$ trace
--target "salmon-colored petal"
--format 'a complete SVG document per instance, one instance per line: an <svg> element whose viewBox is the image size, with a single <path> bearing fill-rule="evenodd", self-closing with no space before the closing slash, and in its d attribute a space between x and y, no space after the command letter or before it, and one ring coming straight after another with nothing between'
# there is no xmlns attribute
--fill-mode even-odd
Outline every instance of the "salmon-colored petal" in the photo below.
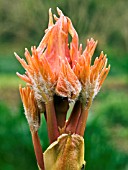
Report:
<svg viewBox="0 0 128 170"><path fill-rule="evenodd" d="M68 21L68 26L69 32L72 37L72 40L70 44L70 55L72 63L72 68L75 64L77 60L78 62L78 53L79 55L78 50L78 44L79 42L78 35L74 28L70 19L68 18L67 17Z"/></svg>
<svg viewBox="0 0 128 170"><path fill-rule="evenodd" d="M104 74L101 79L99 85L99 89L101 87L108 74L110 70L110 66L109 64L108 68L105 69Z"/></svg>
<svg viewBox="0 0 128 170"><path fill-rule="evenodd" d="M37 50L40 56L43 54L46 58L51 67L53 72L56 72L57 75L61 66L61 61L59 60L65 60L65 58L67 59L71 66L72 68L75 64L78 58L78 37L77 33L74 28L71 22L71 20L63 15L62 11L57 8L58 14L59 14L59 18L57 18L54 16L56 20L56 22L54 25L53 20L51 9L49 11L49 25L46 33L44 37L38 47ZM68 41L68 34L70 34L72 38L71 45L70 43L70 48L69 50Z"/></svg>
<svg viewBox="0 0 128 170"><path fill-rule="evenodd" d="M34 95L34 91L28 86L24 88L23 89L20 85L19 89L21 97L24 107L25 111L25 115L26 117L31 130L33 131L37 131L40 125L40 115L39 111Z"/></svg>
<svg viewBox="0 0 128 170"><path fill-rule="evenodd" d="M53 25L53 18L51 10L51 7L49 10L49 22L48 27L54 26Z"/></svg>
<svg viewBox="0 0 128 170"><path fill-rule="evenodd" d="M32 83L29 77L24 74L25 75L21 75L21 74L17 72L16 74L24 81L30 84L32 84Z"/></svg>
<svg viewBox="0 0 128 170"><path fill-rule="evenodd" d="M89 53L91 57L92 57L92 56L94 52L98 42L96 40L95 42L93 38L89 39L91 40L88 39L87 41L87 45L83 53L83 55L86 55L87 51Z"/></svg>
<svg viewBox="0 0 128 170"><path fill-rule="evenodd" d="M76 99L78 97L81 90L81 85L77 77L74 73L70 67L69 63L67 62L69 61L66 61L62 63L62 65L58 80L57 82L56 91L58 94L65 97L69 97L69 99Z"/></svg>
<svg viewBox="0 0 128 170"><path fill-rule="evenodd" d="M28 66L24 59L21 59L14 51L14 54L17 59L21 64L24 68L26 71L28 68Z"/></svg>

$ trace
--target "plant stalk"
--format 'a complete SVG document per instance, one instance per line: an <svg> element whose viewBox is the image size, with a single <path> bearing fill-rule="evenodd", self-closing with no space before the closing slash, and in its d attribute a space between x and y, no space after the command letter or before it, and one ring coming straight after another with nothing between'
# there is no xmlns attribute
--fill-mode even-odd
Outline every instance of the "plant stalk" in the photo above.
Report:
<svg viewBox="0 0 128 170"><path fill-rule="evenodd" d="M41 170L45 170L44 164L43 153L42 149L38 135L38 132L36 131L31 131L33 144L36 157L37 162L39 167L40 167Z"/></svg>
<svg viewBox="0 0 128 170"><path fill-rule="evenodd" d="M71 134L75 133L79 118L81 111L81 105L80 101L76 101L76 102L73 109L68 121L66 125L66 131L67 133L71 133Z"/></svg>
<svg viewBox="0 0 128 170"><path fill-rule="evenodd" d="M79 118L78 123L76 130L76 134L81 135L79 136L84 136L85 128L86 128L86 124L88 116L88 114L92 101L92 97L87 101L86 105L82 104L81 109L81 114Z"/></svg>
<svg viewBox="0 0 128 170"><path fill-rule="evenodd" d="M58 136L59 136L59 132L57 123L55 110L54 105L54 101L52 100L50 101L49 101L45 104L46 106L46 110L47 122L48 134L50 142L51 143L52 143L57 140ZM54 133L53 131L54 129Z"/></svg>

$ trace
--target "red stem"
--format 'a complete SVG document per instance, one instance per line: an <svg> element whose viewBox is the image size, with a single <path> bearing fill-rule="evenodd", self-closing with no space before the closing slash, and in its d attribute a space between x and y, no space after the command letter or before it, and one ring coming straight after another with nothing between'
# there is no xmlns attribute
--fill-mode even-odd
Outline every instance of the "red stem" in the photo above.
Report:
<svg viewBox="0 0 128 170"><path fill-rule="evenodd" d="M76 101L76 102L73 109L68 121L66 127L66 132L69 133L75 133L79 118L81 111L81 105L80 101Z"/></svg>
<svg viewBox="0 0 128 170"><path fill-rule="evenodd" d="M32 136L32 139L35 153L37 162L41 170L45 170L44 165L43 154L42 149L38 135L37 130L36 132L34 131L31 132Z"/></svg>
<svg viewBox="0 0 128 170"><path fill-rule="evenodd" d="M57 123L55 110L54 105L54 101L52 100L50 101L45 104L46 106L46 110L47 122L48 134L50 142L51 143L52 143L58 138L59 134L58 127Z"/></svg>
<svg viewBox="0 0 128 170"><path fill-rule="evenodd" d="M76 129L76 134L81 135L79 136L84 136L84 133L86 125L88 114L88 108L84 109L86 108L83 108L80 116L78 121L78 125Z"/></svg>
<svg viewBox="0 0 128 170"><path fill-rule="evenodd" d="M88 116L89 109L91 105L92 101L92 97L91 97L87 100L86 105L82 104L82 107L80 108L82 108L80 117L79 118L78 125L76 129L76 134L81 135L79 136L84 136L84 133L85 129Z"/></svg>

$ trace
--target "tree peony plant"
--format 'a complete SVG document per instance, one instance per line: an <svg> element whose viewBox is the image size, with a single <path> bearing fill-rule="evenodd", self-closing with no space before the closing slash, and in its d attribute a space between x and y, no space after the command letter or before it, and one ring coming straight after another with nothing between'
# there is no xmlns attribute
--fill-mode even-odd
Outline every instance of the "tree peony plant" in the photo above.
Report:
<svg viewBox="0 0 128 170"><path fill-rule="evenodd" d="M19 89L25 112L32 136L32 140L39 169L44 170L79 170L84 169L85 165L84 156L84 139L83 137L89 110L93 100L99 91L110 69L110 64L107 68L107 57L101 52L100 56L95 59L94 64L91 64L91 60L97 44L93 39L87 40L87 46L83 51L81 43L79 46L78 35L74 28L70 19L63 14L61 10L57 8L57 10L59 17L52 15L51 8L49 11L49 20L48 29L46 29L44 37L37 48L35 46L31 48L32 55L26 48L25 53L26 61L22 59L15 53L16 57L26 71L24 75L17 73L20 78L26 82L26 87L22 88L20 84ZM45 119L47 124L48 134L50 145L44 153L43 153L38 134L38 130L40 127L41 113L44 113ZM71 112L70 117L66 120L70 102L74 102L74 106ZM68 41L69 34L72 38L70 45Z"/></svg>

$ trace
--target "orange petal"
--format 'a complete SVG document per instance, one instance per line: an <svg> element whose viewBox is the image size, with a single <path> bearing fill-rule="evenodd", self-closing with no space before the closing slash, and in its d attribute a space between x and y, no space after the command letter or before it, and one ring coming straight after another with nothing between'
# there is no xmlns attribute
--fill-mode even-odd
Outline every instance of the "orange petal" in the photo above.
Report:
<svg viewBox="0 0 128 170"><path fill-rule="evenodd" d="M32 83L29 77L24 74L25 75L21 75L21 74L17 72L18 73L16 73L18 77L19 77L24 81L30 84L32 84Z"/></svg>
<svg viewBox="0 0 128 170"><path fill-rule="evenodd" d="M69 63L67 62L69 61L66 61L62 63L62 65L58 80L56 88L56 92L60 95L64 96L65 97L69 97L71 99L76 99L78 96L81 90L81 85L73 71L70 67Z"/></svg>

